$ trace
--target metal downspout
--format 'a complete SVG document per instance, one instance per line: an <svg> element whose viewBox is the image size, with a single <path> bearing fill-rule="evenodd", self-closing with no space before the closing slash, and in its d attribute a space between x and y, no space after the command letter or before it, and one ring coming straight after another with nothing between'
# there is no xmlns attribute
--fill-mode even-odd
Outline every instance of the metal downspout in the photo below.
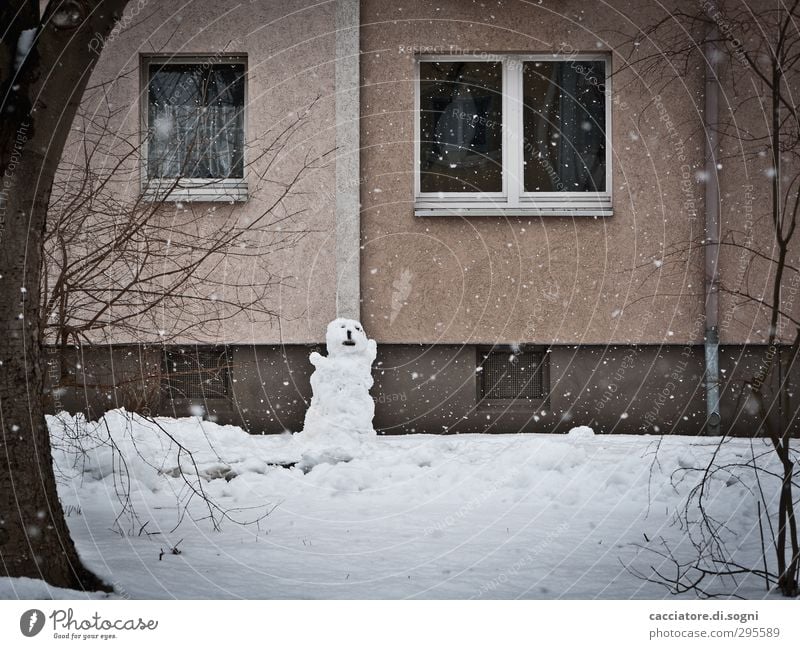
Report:
<svg viewBox="0 0 800 649"><path fill-rule="evenodd" d="M706 133L705 146L705 170L706 174L705 195L705 331L704 339L705 349L706 435L720 436L720 406L719 337L719 243L720 221L719 181L717 164L718 152L719 82L718 78L719 56L717 47L718 27L712 20L704 50L706 60L705 75L705 89L704 124Z"/></svg>

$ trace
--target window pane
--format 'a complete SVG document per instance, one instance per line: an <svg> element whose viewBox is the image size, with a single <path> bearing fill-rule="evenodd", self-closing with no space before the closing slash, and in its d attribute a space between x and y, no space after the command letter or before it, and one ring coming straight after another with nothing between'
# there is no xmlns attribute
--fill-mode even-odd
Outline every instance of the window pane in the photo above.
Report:
<svg viewBox="0 0 800 649"><path fill-rule="evenodd" d="M420 62L420 186L422 192L502 192L502 64L498 62Z"/></svg>
<svg viewBox="0 0 800 649"><path fill-rule="evenodd" d="M166 64L160 66L150 65L148 91L148 175L152 178L243 178L244 120L244 64L238 64Z"/></svg>
<svg viewBox="0 0 800 649"><path fill-rule="evenodd" d="M606 170L605 61L562 61L558 62L524 62L523 70L524 191L529 192L594 192L606 190L605 182Z"/></svg>

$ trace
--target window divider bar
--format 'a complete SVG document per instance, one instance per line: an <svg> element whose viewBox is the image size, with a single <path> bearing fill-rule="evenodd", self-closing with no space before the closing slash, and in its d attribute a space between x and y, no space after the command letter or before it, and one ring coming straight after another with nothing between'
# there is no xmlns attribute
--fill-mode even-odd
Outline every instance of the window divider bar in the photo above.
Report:
<svg viewBox="0 0 800 649"><path fill-rule="evenodd" d="M421 129L421 118L420 114L421 106L420 88L421 82L420 60L419 58L414 61L414 145L414 196L417 197L421 194Z"/></svg>
<svg viewBox="0 0 800 649"><path fill-rule="evenodd" d="M519 206L522 165L522 148L516 144L522 141L522 110L521 99L522 84L521 65L513 58L505 58L504 63L504 106L508 106L504 113L503 135L504 161L504 180L506 184L507 199L509 208L515 208Z"/></svg>

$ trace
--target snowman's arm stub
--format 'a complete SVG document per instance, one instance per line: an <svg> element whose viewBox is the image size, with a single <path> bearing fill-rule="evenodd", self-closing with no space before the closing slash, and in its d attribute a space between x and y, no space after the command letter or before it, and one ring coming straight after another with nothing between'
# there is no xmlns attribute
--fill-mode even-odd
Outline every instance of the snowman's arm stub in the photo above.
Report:
<svg viewBox="0 0 800 649"><path fill-rule="evenodd" d="M328 359L317 352L312 352L309 357L309 360L314 367L319 368L324 367L328 363Z"/></svg>
<svg viewBox="0 0 800 649"><path fill-rule="evenodd" d="M369 339L367 343L367 351L369 360L371 365L376 359L377 355L377 342L373 339Z"/></svg>

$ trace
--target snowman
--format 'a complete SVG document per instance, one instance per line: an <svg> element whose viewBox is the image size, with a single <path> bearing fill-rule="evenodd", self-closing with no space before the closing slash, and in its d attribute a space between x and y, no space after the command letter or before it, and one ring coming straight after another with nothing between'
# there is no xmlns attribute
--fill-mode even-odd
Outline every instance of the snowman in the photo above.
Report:
<svg viewBox="0 0 800 649"><path fill-rule="evenodd" d="M319 463L335 463L350 460L359 455L376 435L372 423L374 412L374 401L368 392L373 384L371 368L377 353L376 341L367 338L365 331L359 322L339 317L328 325L326 335L327 357L313 351L309 359L315 369L311 377L312 399L305 417L304 429L294 437L300 445L302 454L301 468L307 470Z"/></svg>

